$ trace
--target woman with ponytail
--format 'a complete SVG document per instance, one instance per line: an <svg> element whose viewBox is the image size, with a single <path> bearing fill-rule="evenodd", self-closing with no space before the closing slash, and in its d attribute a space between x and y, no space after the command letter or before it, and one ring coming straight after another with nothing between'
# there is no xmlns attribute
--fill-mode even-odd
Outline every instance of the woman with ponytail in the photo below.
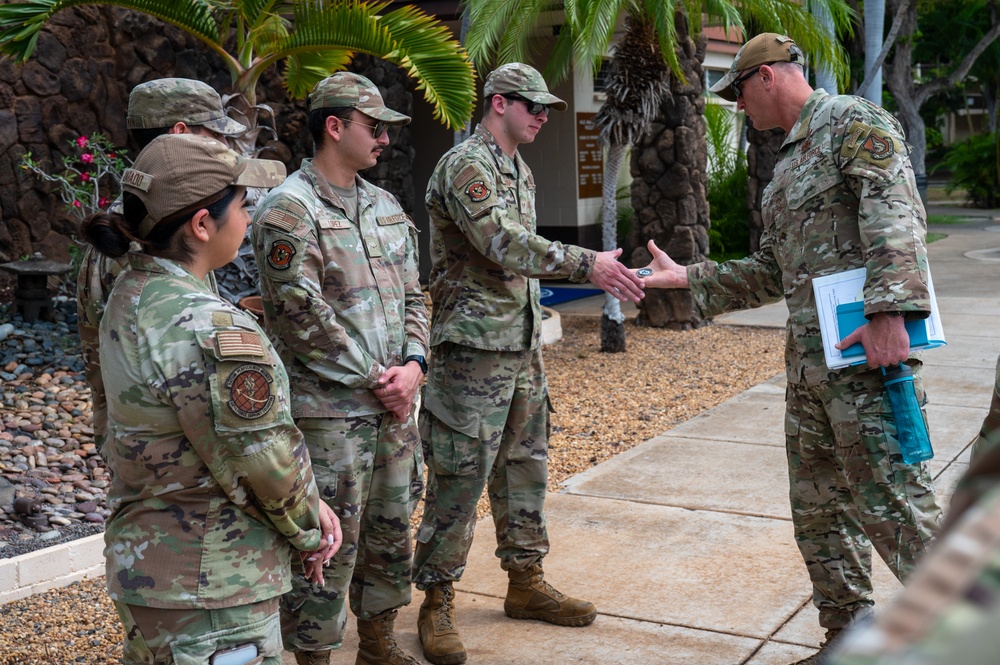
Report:
<svg viewBox="0 0 1000 665"><path fill-rule="evenodd" d="M281 665L281 645L278 597L289 588L293 550L306 559L306 575L321 580L322 566L339 547L340 531L336 517L319 498L306 449L290 415L288 379L275 351L253 319L220 298L205 282L206 274L234 259L250 219L244 207L246 187L271 187L283 181L286 170L280 162L245 159L213 139L190 135L165 135L150 142L123 176L123 213L98 213L84 222L81 232L98 251L115 258L129 253L130 266L116 282L100 325L101 369L108 400L108 438L104 448L115 471L109 497L113 511L105 531L108 589L125 628L124 664L191 665L214 662ZM139 242L143 251L128 253L131 242Z"/></svg>

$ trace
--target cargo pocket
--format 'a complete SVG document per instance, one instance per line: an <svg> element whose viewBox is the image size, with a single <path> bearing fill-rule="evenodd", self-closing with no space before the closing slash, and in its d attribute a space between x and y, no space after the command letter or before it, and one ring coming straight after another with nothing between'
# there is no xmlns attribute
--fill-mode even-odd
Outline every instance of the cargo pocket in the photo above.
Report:
<svg viewBox="0 0 1000 665"><path fill-rule="evenodd" d="M204 665L209 662L212 655L218 651L252 642L257 647L258 657L263 659L272 658L282 658L282 648L279 614L276 612L264 619L234 628L225 629L198 636L192 640L177 640L170 646L175 665Z"/></svg>
<svg viewBox="0 0 1000 665"><path fill-rule="evenodd" d="M481 452L481 412L467 405L449 404L433 393L425 394L424 409L425 424L422 430L423 444L427 466L440 476L475 476L479 471Z"/></svg>

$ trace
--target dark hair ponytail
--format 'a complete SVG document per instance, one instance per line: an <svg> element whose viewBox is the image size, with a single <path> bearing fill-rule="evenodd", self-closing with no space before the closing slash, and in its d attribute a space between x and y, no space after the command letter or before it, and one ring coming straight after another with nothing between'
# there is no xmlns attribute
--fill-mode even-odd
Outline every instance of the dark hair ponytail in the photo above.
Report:
<svg viewBox="0 0 1000 665"><path fill-rule="evenodd" d="M122 205L123 213L111 212L101 212L93 214L81 223L80 232L83 238L102 254L115 258L123 257L129 250L132 242L143 242L136 237L137 228L147 213L145 206L139 198L129 192L125 192L122 197Z"/></svg>

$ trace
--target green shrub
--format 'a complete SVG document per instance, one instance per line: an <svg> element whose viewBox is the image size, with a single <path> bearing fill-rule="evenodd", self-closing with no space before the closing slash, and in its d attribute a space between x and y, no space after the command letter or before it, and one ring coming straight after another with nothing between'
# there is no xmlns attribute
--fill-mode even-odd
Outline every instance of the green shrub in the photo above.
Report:
<svg viewBox="0 0 1000 665"><path fill-rule="evenodd" d="M706 126L706 139L709 149L708 182L708 201L710 208L711 225L708 231L709 241L709 258L718 261L746 257L749 252L749 214L747 206L748 171L745 154L735 148L732 141L735 114L727 108L717 104L706 104L705 112Z"/></svg>
<svg viewBox="0 0 1000 665"><path fill-rule="evenodd" d="M952 173L945 190L950 194L957 189L965 190L972 206L982 208L992 208L1000 205L1000 141L997 133L975 136L960 143L954 144L944 157L940 165Z"/></svg>

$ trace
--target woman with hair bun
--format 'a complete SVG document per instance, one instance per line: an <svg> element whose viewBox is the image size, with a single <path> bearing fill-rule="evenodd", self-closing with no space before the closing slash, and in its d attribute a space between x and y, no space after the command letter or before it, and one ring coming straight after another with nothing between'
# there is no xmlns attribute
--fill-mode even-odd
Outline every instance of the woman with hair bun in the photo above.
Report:
<svg viewBox="0 0 1000 665"><path fill-rule="evenodd" d="M306 575L321 580L322 568L339 546L341 535L336 515L319 499L306 446L290 415L288 378L270 342L250 316L223 300L204 283L207 273L234 259L250 219L244 207L246 187L272 187L285 179L281 162L244 159L215 140L191 135L167 135L150 142L122 177L124 214L100 213L83 222L82 233L97 250L114 257L126 255L133 240L144 249L129 255L130 265L115 284L100 326L101 369L108 399L109 429L105 451L116 471L108 497L113 511L105 530L108 589L125 628L124 664L197 665L215 663L280 665L282 649L277 599L289 588L293 549L306 559Z"/></svg>

